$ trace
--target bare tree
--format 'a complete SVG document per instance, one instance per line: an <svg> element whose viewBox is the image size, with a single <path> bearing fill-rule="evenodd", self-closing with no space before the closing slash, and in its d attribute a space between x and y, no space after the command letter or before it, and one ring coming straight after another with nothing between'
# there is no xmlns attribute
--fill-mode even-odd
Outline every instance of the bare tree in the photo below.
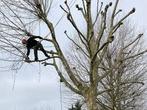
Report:
<svg viewBox="0 0 147 110"><path fill-rule="evenodd" d="M116 0L113 5L112 1L105 6L103 6L103 3L99 4L99 0L94 1L90 0L80 0L81 3L76 5L77 10L82 13L83 21L85 22L86 34L82 32L82 31L78 26L72 13L72 11L67 0L65 0L64 5L59 7L66 13L67 19L71 24L75 30L77 34L80 41L81 46L71 38L66 30L64 32L67 37L74 43L77 48L77 51L80 51L82 54L76 57L78 62L73 64L70 61L65 55L61 48L57 39L54 23L50 20L48 14L51 8L52 1L48 0L1 0L0 16L1 20L0 23L1 27L0 32L1 39L0 40L1 44L0 48L8 53L14 57L5 57L6 59L3 58L2 60L13 61L21 64L25 57L24 51L20 42L22 36L36 36L36 34L29 31L30 25L35 23L35 21L40 20L46 25L51 36L46 35L43 40L47 41L49 45L53 45L54 48L53 51L48 51L48 53L52 55L51 59L42 59L38 61L47 66L54 66L63 83L72 91L77 94L78 94L84 98L87 106L87 110L97 110L101 109L101 105L97 104L97 100L101 94L109 91L114 92L113 88L117 88L115 87L102 89L102 81L108 76L116 77L112 73L113 67L107 68L108 64L106 64L106 58L105 56L109 53L109 49L111 45L117 37L116 33L117 31L123 23L125 19L135 12L135 7L125 15L120 18L120 19L116 21L117 15L122 11L117 9L119 1L120 0ZM123 60L119 55L115 63L113 62L114 67L117 64L120 69L120 65L131 59L134 59L142 56L147 50L140 49L140 51L135 50L132 54L128 54L124 56ZM123 49L127 49L133 45L138 41L138 37L125 45ZM97 10L95 14L95 19L92 11L92 2L97 2L97 7L96 5ZM61 71L59 67L58 61L60 61L64 68L64 72ZM108 18L108 10L111 10L110 22L107 22ZM98 31L94 32L97 27ZM139 34L139 38L143 35ZM28 63L33 63L33 60ZM120 52L118 55L123 53ZM84 58L84 60L79 58ZM99 26L96 25L99 24Z"/></svg>
<svg viewBox="0 0 147 110"><path fill-rule="evenodd" d="M115 33L116 38L114 40L109 46L106 51L107 51L105 55L104 56L103 60L99 66L99 71L98 73L102 78L98 84L98 86L97 90L99 94L97 97L97 104L99 105L99 109L102 110L134 110L139 110L143 108L144 99L146 88L144 87L146 68L146 58L144 54L139 55L142 50L144 49L143 42L143 37L142 39L143 34L138 34L140 35L136 36L136 32L134 27L125 22L123 26ZM89 66L89 60L85 58L85 57L80 49L74 44L76 43L72 43L70 51L68 53L67 52L70 63L71 66L72 64L73 69L78 77L80 76L81 80L85 83L89 84L88 71L87 73ZM73 41L77 43L80 47L84 47L83 46L80 40L76 37ZM128 59L125 58L130 58Z"/></svg>
<svg viewBox="0 0 147 110"><path fill-rule="evenodd" d="M143 108L143 104L145 100L143 98L145 95L146 88L144 87L146 68L146 59L144 55L140 55L136 57L130 58L128 57L136 55L141 52L143 48L144 48L142 44L143 44L142 34L137 35L139 36L134 36L136 35L135 30L132 25L130 27L129 22L127 22L120 28L118 32L115 33L115 37L116 35L117 37L114 41L109 47L105 56L102 67L104 67L102 71L101 72L102 76L104 74L109 74L102 80L101 81L101 89L107 90L110 89L110 91L107 91L100 96L99 95L97 100L100 105L101 105L102 109L111 110L140 110ZM127 59L125 58L129 58L130 59Z"/></svg>

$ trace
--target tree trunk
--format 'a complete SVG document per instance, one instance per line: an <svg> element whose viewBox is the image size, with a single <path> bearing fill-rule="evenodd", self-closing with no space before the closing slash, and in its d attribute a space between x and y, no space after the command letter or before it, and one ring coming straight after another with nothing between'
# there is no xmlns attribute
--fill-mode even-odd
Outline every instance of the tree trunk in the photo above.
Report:
<svg viewBox="0 0 147 110"><path fill-rule="evenodd" d="M97 96L96 91L92 90L94 89L89 89L87 93L86 94L85 98L86 100L87 110L98 110L98 107L96 101Z"/></svg>

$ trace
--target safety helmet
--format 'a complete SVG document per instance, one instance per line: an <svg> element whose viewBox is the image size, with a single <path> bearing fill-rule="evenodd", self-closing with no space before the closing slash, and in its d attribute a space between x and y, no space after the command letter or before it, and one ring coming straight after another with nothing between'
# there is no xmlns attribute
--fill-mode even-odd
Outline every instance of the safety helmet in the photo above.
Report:
<svg viewBox="0 0 147 110"><path fill-rule="evenodd" d="M22 39L22 44L27 44L27 40L26 39Z"/></svg>

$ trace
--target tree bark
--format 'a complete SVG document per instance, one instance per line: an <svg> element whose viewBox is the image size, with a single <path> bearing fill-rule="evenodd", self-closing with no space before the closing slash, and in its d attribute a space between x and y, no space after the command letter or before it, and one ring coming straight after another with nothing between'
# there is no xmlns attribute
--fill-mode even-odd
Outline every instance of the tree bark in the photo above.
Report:
<svg viewBox="0 0 147 110"><path fill-rule="evenodd" d="M96 102L97 94L97 93L94 88L89 88L89 89L86 94L85 98L86 100L87 110L98 110L98 107Z"/></svg>

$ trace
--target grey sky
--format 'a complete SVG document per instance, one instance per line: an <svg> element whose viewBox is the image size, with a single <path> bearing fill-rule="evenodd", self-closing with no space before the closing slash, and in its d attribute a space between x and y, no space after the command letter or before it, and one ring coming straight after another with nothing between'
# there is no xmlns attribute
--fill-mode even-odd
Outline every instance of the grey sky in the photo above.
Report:
<svg viewBox="0 0 147 110"><path fill-rule="evenodd" d="M18 73L10 72L0 72L0 110L39 110L40 107L42 107L41 110L47 110L46 107L49 110L60 110L60 103L59 80L57 75L51 67L45 67L41 66L40 71L41 69L41 73L39 75L39 64L25 64L22 68ZM147 0L120 0L120 6L124 11L124 13L130 10L134 7L136 8L136 12L132 17L133 20L136 25L137 23L138 28L143 30L146 31L147 27ZM14 90L12 90L14 78L14 74L15 76L15 86ZM67 105L65 102L63 110L67 110ZM59 26L56 31L59 32L61 31L59 30L63 28ZM65 25L63 24L65 23L58 24L62 26ZM53 14L50 15L54 16L57 12ZM34 108L39 108L37 109Z"/></svg>

